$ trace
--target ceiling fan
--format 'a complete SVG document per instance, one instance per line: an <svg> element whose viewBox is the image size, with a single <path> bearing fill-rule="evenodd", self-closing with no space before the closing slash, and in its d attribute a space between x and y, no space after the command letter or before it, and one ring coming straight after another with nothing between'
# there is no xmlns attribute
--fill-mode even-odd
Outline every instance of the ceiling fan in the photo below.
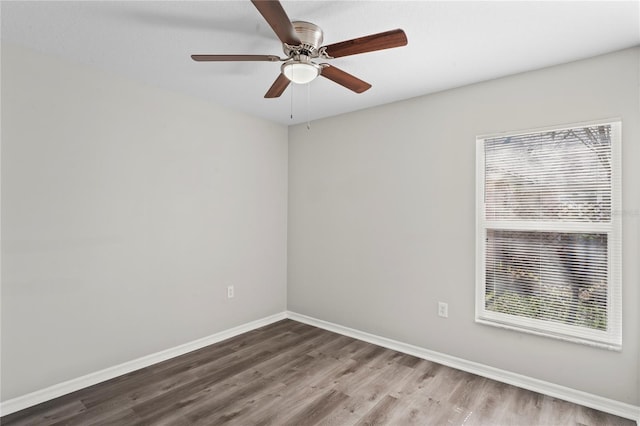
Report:
<svg viewBox="0 0 640 426"><path fill-rule="evenodd" d="M332 65L313 62L318 59L330 59L407 45L407 38L403 30L398 29L344 41L321 47L323 40L323 30L313 23L301 21L290 21L279 0L251 0L254 5L273 30L282 43L285 58L271 55L190 55L194 61L256 61L283 62L280 74L265 95L264 98L278 98L291 83L303 84L308 83L320 75L357 93L361 93L371 88L370 84Z"/></svg>

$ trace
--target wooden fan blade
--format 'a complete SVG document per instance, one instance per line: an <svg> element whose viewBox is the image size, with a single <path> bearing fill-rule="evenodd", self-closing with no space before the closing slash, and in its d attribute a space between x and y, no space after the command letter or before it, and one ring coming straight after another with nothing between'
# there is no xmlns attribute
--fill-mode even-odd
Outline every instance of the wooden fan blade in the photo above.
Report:
<svg viewBox="0 0 640 426"><path fill-rule="evenodd" d="M357 93L361 93L371 88L372 85L334 66L323 64L321 75Z"/></svg>
<svg viewBox="0 0 640 426"><path fill-rule="evenodd" d="M344 41L326 46L326 53L331 57L335 58L386 49L398 47L407 45L408 41L404 31L399 29L389 31L349 40Z"/></svg>
<svg viewBox="0 0 640 426"><path fill-rule="evenodd" d="M275 62L280 61L280 57L273 55L191 55L191 58L195 61L264 61Z"/></svg>
<svg viewBox="0 0 640 426"><path fill-rule="evenodd" d="M281 73L276 79L270 88L266 93L264 97L267 98L275 98L279 97L290 84L290 80L285 76Z"/></svg>
<svg viewBox="0 0 640 426"><path fill-rule="evenodd" d="M279 1L275 0L251 0L254 5L258 10L282 42L287 44L296 46L302 44L298 37L291 22Z"/></svg>

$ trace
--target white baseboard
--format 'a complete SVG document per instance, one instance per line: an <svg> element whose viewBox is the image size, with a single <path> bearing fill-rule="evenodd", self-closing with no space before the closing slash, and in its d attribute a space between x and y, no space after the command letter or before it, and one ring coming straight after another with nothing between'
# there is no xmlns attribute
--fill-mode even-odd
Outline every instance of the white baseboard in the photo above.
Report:
<svg viewBox="0 0 640 426"><path fill-rule="evenodd" d="M585 406L633 420L640 424L640 407L605 398L584 392L477 363L357 330L290 311L286 311L257 320L172 348L55 385L47 388L0 403L0 415L4 416L81 389L207 346L278 321L287 318L371 343L464 371Z"/></svg>
<svg viewBox="0 0 640 426"><path fill-rule="evenodd" d="M640 406L633 405L609 399L555 384L477 363L375 335L293 312L287 310L286 315L290 319L361 340L390 349L401 352L474 374L536 392L622 417L633 420L640 425Z"/></svg>
<svg viewBox="0 0 640 426"><path fill-rule="evenodd" d="M136 359L58 384L18 397L0 403L0 415L4 416L67 394L131 372L187 353L270 324L286 318L286 313L283 312L237 326L227 330L165 350Z"/></svg>

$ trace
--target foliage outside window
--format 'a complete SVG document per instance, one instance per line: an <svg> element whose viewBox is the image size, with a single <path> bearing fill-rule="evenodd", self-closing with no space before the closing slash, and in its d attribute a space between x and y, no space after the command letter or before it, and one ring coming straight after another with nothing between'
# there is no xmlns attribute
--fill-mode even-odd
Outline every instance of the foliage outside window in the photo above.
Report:
<svg viewBox="0 0 640 426"><path fill-rule="evenodd" d="M621 349L621 286L620 163L620 121L534 131L520 134L477 138L477 253L476 322L488 324L615 349Z"/></svg>

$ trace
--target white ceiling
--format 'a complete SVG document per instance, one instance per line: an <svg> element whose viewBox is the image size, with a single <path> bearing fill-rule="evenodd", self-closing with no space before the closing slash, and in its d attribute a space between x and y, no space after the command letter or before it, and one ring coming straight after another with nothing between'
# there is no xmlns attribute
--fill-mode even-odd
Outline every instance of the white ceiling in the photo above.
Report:
<svg viewBox="0 0 640 426"><path fill-rule="evenodd" d="M397 28L405 29L409 43L404 47L335 59L332 64L372 84L373 88L362 94L356 94L324 78L317 79L308 86L291 85L279 99L263 99L264 94L278 75L280 63L266 62L216 63L195 63L189 54L267 54L283 56L280 42L249 0L230 1L143 1L1 2L1 39L106 70L157 86L199 97L224 106L284 124L293 124L374 106L512 74L598 55L640 44L640 9L638 1L551 2L351 1L282 1L283 6L290 19L311 21L324 29L324 45Z"/></svg>

